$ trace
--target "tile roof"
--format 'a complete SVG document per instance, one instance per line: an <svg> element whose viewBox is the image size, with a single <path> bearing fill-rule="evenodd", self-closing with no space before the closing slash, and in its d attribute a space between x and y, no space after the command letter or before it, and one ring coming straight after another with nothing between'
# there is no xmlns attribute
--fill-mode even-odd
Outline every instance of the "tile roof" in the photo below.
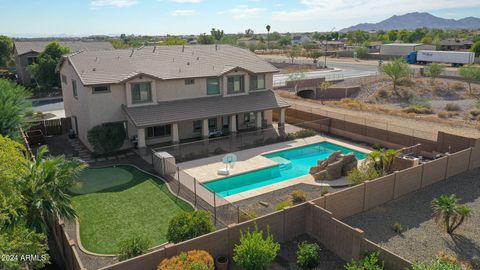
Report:
<svg viewBox="0 0 480 270"><path fill-rule="evenodd" d="M137 75L145 75L164 80L199 77L220 76L226 71L239 68L255 73L278 72L276 68L248 50L228 45L206 45L186 45L184 46L148 46L132 50L133 49L106 51L87 51L66 56L73 65L84 85L105 84L113 84L120 83Z"/></svg>
<svg viewBox="0 0 480 270"><path fill-rule="evenodd" d="M80 51L84 50L89 51L108 50L112 50L114 49L111 43L109 42L85 41L58 41L61 45L69 48L71 53ZM14 45L17 51L18 55L21 55L32 51L37 52L42 52L45 48L51 41L15 41Z"/></svg>
<svg viewBox="0 0 480 270"><path fill-rule="evenodd" d="M284 108L290 106L284 99L280 97L271 90L251 92L247 95L224 97L220 96L200 98L184 100L161 102L155 105L132 107L123 106L123 111L136 127L147 127L189 120L197 120L209 118L217 116L274 109L279 108Z"/></svg>

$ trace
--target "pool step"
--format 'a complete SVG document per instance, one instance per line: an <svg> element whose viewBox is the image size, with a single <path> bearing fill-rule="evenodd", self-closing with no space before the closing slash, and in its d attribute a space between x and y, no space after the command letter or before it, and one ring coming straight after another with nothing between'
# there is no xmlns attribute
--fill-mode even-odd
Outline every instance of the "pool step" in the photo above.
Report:
<svg viewBox="0 0 480 270"><path fill-rule="evenodd" d="M292 168L292 165L290 160L283 158L279 156L277 156L270 158L270 159L278 163L279 165L280 170L287 170Z"/></svg>

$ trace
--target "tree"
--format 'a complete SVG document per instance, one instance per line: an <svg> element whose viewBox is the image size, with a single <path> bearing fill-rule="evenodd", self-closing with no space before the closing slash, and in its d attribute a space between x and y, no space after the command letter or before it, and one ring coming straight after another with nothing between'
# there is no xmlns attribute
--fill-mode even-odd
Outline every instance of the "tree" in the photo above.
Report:
<svg viewBox="0 0 480 270"><path fill-rule="evenodd" d="M291 58L292 63L294 63L294 59L300 56L302 50L300 46L295 46L291 48L288 52L288 57Z"/></svg>
<svg viewBox="0 0 480 270"><path fill-rule="evenodd" d="M372 252L364 254L361 259L357 261L353 261L345 266L345 270L383 270L385 269L384 264L384 262L379 259L379 253L378 251L376 252Z"/></svg>
<svg viewBox="0 0 480 270"><path fill-rule="evenodd" d="M213 38L205 33L201 34L200 34L197 40L198 44L213 44L214 42Z"/></svg>
<svg viewBox="0 0 480 270"><path fill-rule="evenodd" d="M318 60L323 54L321 51L317 50L313 50L311 51L307 54L308 59L309 58L312 59L314 64L317 64Z"/></svg>
<svg viewBox="0 0 480 270"><path fill-rule="evenodd" d="M332 85L333 87L333 83L330 81L324 81L320 84L319 88L323 94L324 93L325 93L327 89L331 87ZM320 98L321 100L321 104L324 105L324 100L321 96Z"/></svg>
<svg viewBox="0 0 480 270"><path fill-rule="evenodd" d="M369 52L368 48L364 46L359 47L355 48L355 52L358 58L363 59L367 57Z"/></svg>
<svg viewBox="0 0 480 270"><path fill-rule="evenodd" d="M286 47L291 44L291 38L287 36L283 36L278 40L278 44L282 47Z"/></svg>
<svg viewBox="0 0 480 270"><path fill-rule="evenodd" d="M181 38L177 37L176 37L170 36L172 37L168 37L160 44L163 45L183 45L187 44L187 41Z"/></svg>
<svg viewBox="0 0 480 270"><path fill-rule="evenodd" d="M151 244L151 242L146 237L137 235L135 235L123 241L119 242L118 247L118 252L116 252L120 255L118 257L120 261L121 261L138 256L146 252Z"/></svg>
<svg viewBox="0 0 480 270"><path fill-rule="evenodd" d="M27 174L24 181L24 188L23 192L27 211L26 219L28 227L34 229L39 232L46 232L48 229L48 225L53 218L59 217L67 220L71 220L76 217L76 213L71 204L71 197L68 193L68 189L72 187L79 174L86 168L86 164L77 159L67 160L64 156L50 157L45 156L48 150L46 146L41 146L38 150L34 161L30 162Z"/></svg>
<svg viewBox="0 0 480 270"><path fill-rule="evenodd" d="M472 45L471 50L473 52L474 52L476 57L479 57L480 55L480 40L478 41L477 41Z"/></svg>
<svg viewBox="0 0 480 270"><path fill-rule="evenodd" d="M106 124L100 125L94 127L88 131L87 138L89 142L93 147L96 154L109 154L115 152L123 146L126 136L125 128L123 123L110 123Z"/></svg>
<svg viewBox="0 0 480 270"><path fill-rule="evenodd" d="M249 228L246 232L240 230L240 243L235 245L233 259L235 263L247 270L264 270L273 262L277 254L280 249L280 245L274 241L272 235L267 231L265 239L263 236L263 232L258 230L255 226L255 230L251 232Z"/></svg>
<svg viewBox="0 0 480 270"><path fill-rule="evenodd" d="M398 150L392 149L387 149L389 150L380 149L382 150L373 151L368 154L367 159L372 164L377 171L382 172L382 174L386 174L391 173L391 169L393 162L395 158L398 154Z"/></svg>
<svg viewBox="0 0 480 270"><path fill-rule="evenodd" d="M480 80L480 68L472 65L467 65L469 66L464 66L459 69L459 73L461 77L462 76L467 83L469 88L469 92L472 96L474 94L473 91L471 84L475 81L476 81Z"/></svg>
<svg viewBox="0 0 480 270"><path fill-rule="evenodd" d="M224 31L219 29L212 28L211 33L211 35L216 42L217 45L220 41L221 41L224 36Z"/></svg>
<svg viewBox="0 0 480 270"><path fill-rule="evenodd" d="M320 257L320 249L319 245L315 243L310 243L304 242L300 244L299 243L296 254L297 258L297 262L296 260L297 265L303 269L307 269L308 270L316 268L318 266Z"/></svg>
<svg viewBox="0 0 480 270"><path fill-rule="evenodd" d="M12 39L11 38L6 36L0 35L0 67L9 65L12 59L13 43Z"/></svg>
<svg viewBox="0 0 480 270"><path fill-rule="evenodd" d="M434 80L439 77L444 70L445 68L441 65L437 63L429 63L425 68L425 73L427 76L431 78L431 82L432 84L436 81Z"/></svg>
<svg viewBox="0 0 480 270"><path fill-rule="evenodd" d="M408 64L406 63L404 59L398 58L389 63L383 64L383 65L379 67L381 73L382 73L388 76L392 80L394 92L396 92L398 83L401 79L408 77L410 74L410 68Z"/></svg>
<svg viewBox="0 0 480 270"><path fill-rule="evenodd" d="M433 211L433 215L438 223L442 224L445 228L448 234L453 234L456 229L464 222L467 217L471 216L472 211L468 206L459 204L457 203L461 200L453 194L449 196L447 195L442 195L432 201L431 206Z"/></svg>
<svg viewBox="0 0 480 270"><path fill-rule="evenodd" d="M254 31L253 30L249 28L250 29L246 29L245 31L245 35L243 36L248 37L252 37L254 35Z"/></svg>
<svg viewBox="0 0 480 270"><path fill-rule="evenodd" d="M37 63L28 66L28 70L36 81L38 85L42 87L46 87L59 86L60 84L58 73L56 72L56 68L62 56L70 51L67 47L61 46L59 42L55 41L47 45L43 52L41 52L37 58Z"/></svg>
<svg viewBox="0 0 480 270"><path fill-rule="evenodd" d="M31 114L31 102L27 99L31 94L22 86L16 84L8 80L0 79L0 135L7 136L13 139L18 139L20 136L19 127L24 128L28 127L27 117Z"/></svg>
<svg viewBox="0 0 480 270"><path fill-rule="evenodd" d="M215 227L212 222L210 216L208 212L201 210L190 212L184 212L179 214L172 219L169 224L166 237L169 242L177 243L191 239L211 232L215 230Z"/></svg>

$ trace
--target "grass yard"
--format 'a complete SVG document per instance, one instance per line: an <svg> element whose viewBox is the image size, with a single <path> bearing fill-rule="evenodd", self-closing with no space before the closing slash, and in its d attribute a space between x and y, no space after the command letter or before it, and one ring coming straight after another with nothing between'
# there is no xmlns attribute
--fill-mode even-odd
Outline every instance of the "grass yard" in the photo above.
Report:
<svg viewBox="0 0 480 270"><path fill-rule="evenodd" d="M117 243L135 234L145 236L150 239L152 247L166 242L166 235L168 224L172 217L180 212L193 210L192 206L181 199L177 199L168 189L164 182L131 166L117 166L108 168L88 169L79 177L78 184L70 190L74 194L73 205L79 217L81 242L85 249L92 252L106 254L115 254L117 250Z"/></svg>

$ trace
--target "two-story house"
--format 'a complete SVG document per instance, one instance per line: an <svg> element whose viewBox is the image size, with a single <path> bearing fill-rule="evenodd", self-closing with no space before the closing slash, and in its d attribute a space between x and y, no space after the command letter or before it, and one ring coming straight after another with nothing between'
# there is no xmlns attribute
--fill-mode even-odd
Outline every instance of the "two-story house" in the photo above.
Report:
<svg viewBox="0 0 480 270"><path fill-rule="evenodd" d="M85 51L64 56L59 66L66 116L72 117L72 125L80 140L91 149L86 135L93 126L115 122L124 123L129 140L136 138L140 147L162 143L177 143L183 140L208 137L213 132L233 133L244 130L259 129L272 124L272 110L279 110L279 126L284 124L285 108L290 105L272 91L273 74L277 72L276 68L247 50L228 45L194 45L190 46L170 46L144 47L137 49L106 51ZM126 139L126 146L130 145Z"/></svg>

